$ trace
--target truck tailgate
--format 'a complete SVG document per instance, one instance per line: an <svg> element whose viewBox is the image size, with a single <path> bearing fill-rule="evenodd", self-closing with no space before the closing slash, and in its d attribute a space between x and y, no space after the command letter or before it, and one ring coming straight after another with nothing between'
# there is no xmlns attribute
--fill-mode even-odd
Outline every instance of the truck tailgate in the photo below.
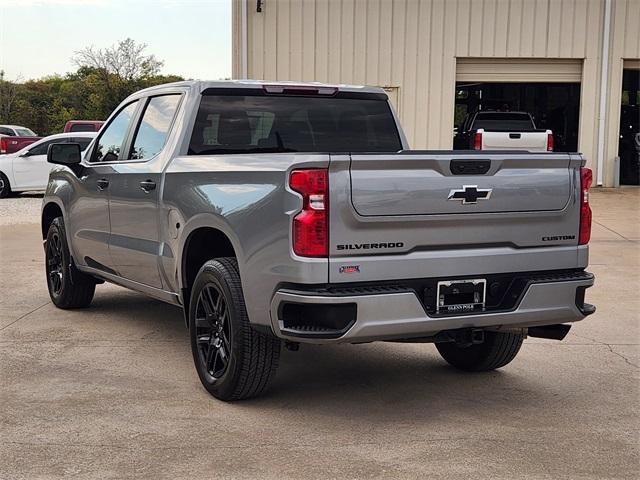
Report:
<svg viewBox="0 0 640 480"><path fill-rule="evenodd" d="M427 215L551 211L561 210L568 204L572 191L572 181L568 155L525 155L519 154L497 158L486 157L480 158L451 157L451 155L358 155L352 156L351 169L351 199L356 212L363 216ZM465 175L465 167L468 171L474 168L487 169L485 174ZM476 188L478 198L472 199L473 190L468 188L467 196L463 197L465 186ZM459 174L452 173L452 168Z"/></svg>
<svg viewBox="0 0 640 480"><path fill-rule="evenodd" d="M493 131L482 130L482 150L520 150L546 152L547 148L548 136L550 132L544 131L517 132Z"/></svg>
<svg viewBox="0 0 640 480"><path fill-rule="evenodd" d="M578 246L579 210L579 168L585 161L580 155L544 153L536 154L520 152L410 152L332 156L330 167L330 282L371 281L382 278L406 278L468 275L533 270L577 268L586 263L586 251Z"/></svg>

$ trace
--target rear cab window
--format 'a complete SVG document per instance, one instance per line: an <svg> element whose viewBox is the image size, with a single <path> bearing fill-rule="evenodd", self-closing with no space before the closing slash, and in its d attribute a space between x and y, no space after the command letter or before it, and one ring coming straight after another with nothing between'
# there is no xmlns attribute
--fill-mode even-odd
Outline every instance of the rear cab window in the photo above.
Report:
<svg viewBox="0 0 640 480"><path fill-rule="evenodd" d="M94 124L81 123L72 124L69 130L71 132L92 132L96 131L96 128Z"/></svg>
<svg viewBox="0 0 640 480"><path fill-rule="evenodd" d="M535 126L531 117L526 113L493 112L489 113L483 113L481 112L476 115L473 125L473 129L498 130L506 131L513 130L534 130Z"/></svg>
<svg viewBox="0 0 640 480"><path fill-rule="evenodd" d="M339 92L333 96L321 95L266 94L262 89L209 89L204 92L201 101L192 133L188 153L190 155L202 155L236 153L318 152L395 152L403 149L394 117L385 94Z"/></svg>

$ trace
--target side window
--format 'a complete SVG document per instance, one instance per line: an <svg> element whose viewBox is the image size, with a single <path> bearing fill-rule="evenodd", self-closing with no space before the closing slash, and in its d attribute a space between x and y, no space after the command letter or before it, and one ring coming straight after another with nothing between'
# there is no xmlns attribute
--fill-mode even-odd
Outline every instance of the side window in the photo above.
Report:
<svg viewBox="0 0 640 480"><path fill-rule="evenodd" d="M128 130L132 118L139 102L136 100L125 107L121 110L102 133L96 144L93 155L92 162L104 162L117 161Z"/></svg>
<svg viewBox="0 0 640 480"><path fill-rule="evenodd" d="M151 158L160 152L164 145L181 97L180 95L164 95L150 98L143 115L134 139L133 146L128 157L130 159L147 159Z"/></svg>
<svg viewBox="0 0 640 480"><path fill-rule="evenodd" d="M11 129L4 127L0 127L0 135L15 136L15 134L12 129Z"/></svg>
<svg viewBox="0 0 640 480"><path fill-rule="evenodd" d="M71 138L70 141L72 143L76 143L80 144L81 148L81 151L87 150L86 149L93 139L94 138L88 137L78 137L76 138Z"/></svg>
<svg viewBox="0 0 640 480"><path fill-rule="evenodd" d="M42 155L46 155L49 145L56 143L62 143L66 141L63 139L57 139L44 142L36 146L28 151L28 156Z"/></svg>

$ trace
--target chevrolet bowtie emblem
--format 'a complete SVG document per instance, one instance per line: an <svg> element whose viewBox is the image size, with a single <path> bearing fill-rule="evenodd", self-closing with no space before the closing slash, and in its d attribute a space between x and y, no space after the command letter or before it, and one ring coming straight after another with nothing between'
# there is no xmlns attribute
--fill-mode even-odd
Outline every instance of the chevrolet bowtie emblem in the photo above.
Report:
<svg viewBox="0 0 640 480"><path fill-rule="evenodd" d="M464 185L462 189L452 189L449 194L448 200L457 200L461 201L463 205L466 204L476 204L478 200L485 200L490 198L493 189L480 189L475 185Z"/></svg>

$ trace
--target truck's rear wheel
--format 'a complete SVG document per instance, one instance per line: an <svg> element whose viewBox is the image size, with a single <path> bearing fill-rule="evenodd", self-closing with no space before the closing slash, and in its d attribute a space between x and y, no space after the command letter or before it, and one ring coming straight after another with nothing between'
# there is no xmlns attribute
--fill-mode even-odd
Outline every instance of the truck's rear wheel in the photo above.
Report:
<svg viewBox="0 0 640 480"><path fill-rule="evenodd" d="M91 277L77 270L72 262L66 239L64 223L62 217L57 217L52 222L48 230L45 249L45 256L48 291L52 302L59 308L66 309L87 307L91 302L95 292L96 281Z"/></svg>
<svg viewBox="0 0 640 480"><path fill-rule="evenodd" d="M259 395L266 389L277 368L280 352L280 341L274 337L251 329L246 310L237 263L234 258L219 258L205 263L196 277L191 294L189 312L189 326L193 358L200 380L207 391L217 398L226 401L239 400Z"/></svg>
<svg viewBox="0 0 640 480"><path fill-rule="evenodd" d="M454 342L440 343L436 344L437 349L446 362L457 368L466 371L471 371L475 372L492 370L500 368L511 362L515 357L520 349L525 337L523 334L492 332L485 332L483 343L464 346L460 346Z"/></svg>

